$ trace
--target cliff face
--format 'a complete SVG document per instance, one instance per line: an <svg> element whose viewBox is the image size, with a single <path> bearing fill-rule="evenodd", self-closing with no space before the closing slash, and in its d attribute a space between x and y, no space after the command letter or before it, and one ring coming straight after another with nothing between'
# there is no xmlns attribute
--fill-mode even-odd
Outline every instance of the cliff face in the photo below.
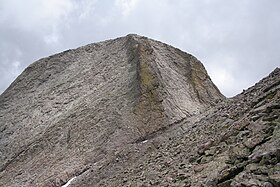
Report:
<svg viewBox="0 0 280 187"><path fill-rule="evenodd" d="M0 97L0 186L43 186L62 186L68 182L72 186L222 186L279 186L279 170L280 152L279 148L280 72L278 68L259 83L233 98L226 99L211 81L203 65L193 56L166 44L136 35L129 35L125 37L89 45L41 59L28 67Z"/></svg>
<svg viewBox="0 0 280 187"><path fill-rule="evenodd" d="M135 35L129 35L125 37L89 45L71 50L42 59L29 66L0 97L0 173L0 186L59 186L63 184L73 176L83 173L97 163L109 162L116 156L116 152L130 144L135 144L153 137L174 125L206 110L224 97L211 81L203 65L193 56L163 43Z"/></svg>

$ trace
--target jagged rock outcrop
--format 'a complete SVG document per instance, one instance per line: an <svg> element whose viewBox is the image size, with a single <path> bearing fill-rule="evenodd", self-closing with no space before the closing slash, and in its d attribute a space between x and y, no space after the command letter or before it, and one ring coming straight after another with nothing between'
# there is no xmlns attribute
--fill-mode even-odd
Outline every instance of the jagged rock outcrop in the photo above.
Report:
<svg viewBox="0 0 280 187"><path fill-rule="evenodd" d="M0 186L61 186L68 182L72 186L86 187L91 186L214 186L222 187L235 186L257 186L262 187L279 186L280 182L279 172L280 150L280 69L276 68L271 74L249 89L232 98L226 99L212 82L203 66L195 57L163 43L135 35L129 35L118 39L92 44L42 59L28 67L0 97Z"/></svg>
<svg viewBox="0 0 280 187"><path fill-rule="evenodd" d="M125 37L89 45L71 50L42 59L29 66L0 97L0 186L60 186L72 177L85 172L95 164L108 163L115 158L118 151L130 144L136 144L155 136L171 126L206 110L224 97L211 81L203 65L193 56L163 43L135 35L129 35Z"/></svg>

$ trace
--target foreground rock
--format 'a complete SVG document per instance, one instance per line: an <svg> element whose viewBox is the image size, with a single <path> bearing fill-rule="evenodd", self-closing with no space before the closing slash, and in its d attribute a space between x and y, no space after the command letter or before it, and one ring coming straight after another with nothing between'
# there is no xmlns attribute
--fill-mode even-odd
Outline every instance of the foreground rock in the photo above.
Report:
<svg viewBox="0 0 280 187"><path fill-rule="evenodd" d="M222 187L235 186L279 186L280 130L280 69L276 69L266 78L247 90L233 98L225 99L212 82L203 66L195 57L162 43L135 35L129 35L125 37L86 46L65 52L40 60L29 67L17 79L0 97L0 186L61 186L66 183L72 186L214 186Z"/></svg>

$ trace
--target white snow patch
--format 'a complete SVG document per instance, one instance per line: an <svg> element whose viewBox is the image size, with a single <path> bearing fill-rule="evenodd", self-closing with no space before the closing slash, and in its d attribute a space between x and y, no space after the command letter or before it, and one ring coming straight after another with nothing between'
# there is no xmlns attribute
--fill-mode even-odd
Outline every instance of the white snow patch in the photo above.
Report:
<svg viewBox="0 0 280 187"><path fill-rule="evenodd" d="M67 182L67 183L60 187L68 187L72 181L76 178L76 176L72 178Z"/></svg>

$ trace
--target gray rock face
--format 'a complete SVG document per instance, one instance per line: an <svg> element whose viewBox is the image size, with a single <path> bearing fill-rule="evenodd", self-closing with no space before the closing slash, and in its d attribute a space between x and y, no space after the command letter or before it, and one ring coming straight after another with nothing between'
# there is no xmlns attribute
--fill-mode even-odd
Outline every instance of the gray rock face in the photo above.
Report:
<svg viewBox="0 0 280 187"><path fill-rule="evenodd" d="M235 97L227 99L221 94L212 82L202 64L194 57L166 44L136 35L129 35L125 37L89 45L71 50L42 59L28 67L0 97L0 186L57 187L66 184L72 187L105 186L210 186L216 187L271 186L279 186L280 146L280 69L276 68L270 75Z"/></svg>
<svg viewBox="0 0 280 187"><path fill-rule="evenodd" d="M172 126L190 117L198 114L215 105L217 101L225 98L211 81L203 65L193 56L163 43L135 35L129 35L125 37L89 45L71 50L42 59L29 66L0 97L0 186L60 186L75 176L88 174L89 170L95 172L117 159L122 149L128 149L146 140L151 139ZM105 176L101 175L96 177L96 182L101 181ZM111 170L106 174L115 173L119 170Z"/></svg>

